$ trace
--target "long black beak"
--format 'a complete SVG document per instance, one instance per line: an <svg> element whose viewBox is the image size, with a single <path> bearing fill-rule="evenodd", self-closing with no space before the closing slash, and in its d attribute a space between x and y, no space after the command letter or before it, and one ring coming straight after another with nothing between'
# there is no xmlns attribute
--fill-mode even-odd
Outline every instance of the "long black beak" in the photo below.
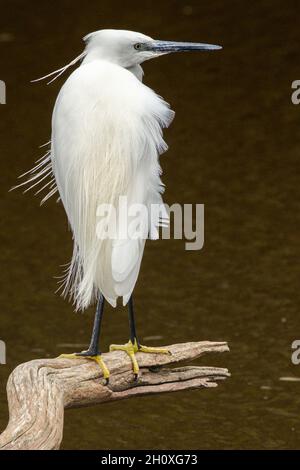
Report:
<svg viewBox="0 0 300 470"><path fill-rule="evenodd" d="M149 42L147 45L147 49L156 52L161 53L182 52L191 51L204 50L202 51L218 50L222 49L222 46L202 43L180 42L168 41L164 41L156 40L158 41Z"/></svg>

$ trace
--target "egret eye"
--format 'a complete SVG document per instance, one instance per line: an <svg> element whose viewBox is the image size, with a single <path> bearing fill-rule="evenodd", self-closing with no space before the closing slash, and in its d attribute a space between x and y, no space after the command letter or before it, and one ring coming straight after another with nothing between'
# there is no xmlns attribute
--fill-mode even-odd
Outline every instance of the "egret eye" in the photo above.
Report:
<svg viewBox="0 0 300 470"><path fill-rule="evenodd" d="M136 43L134 46L135 49L137 50L141 50L142 48L142 44L140 43Z"/></svg>

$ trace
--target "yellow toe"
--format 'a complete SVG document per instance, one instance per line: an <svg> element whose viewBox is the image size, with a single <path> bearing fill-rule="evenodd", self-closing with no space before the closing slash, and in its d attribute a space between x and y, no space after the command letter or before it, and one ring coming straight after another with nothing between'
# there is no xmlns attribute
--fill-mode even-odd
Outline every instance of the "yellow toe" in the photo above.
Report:
<svg viewBox="0 0 300 470"><path fill-rule="evenodd" d="M127 354L130 358L132 363L133 371L136 377L137 375L138 377L139 369L138 362L137 362L135 354L138 350L138 346L136 340L133 344L130 339L127 344L121 345L111 344L109 350L112 351L118 351L118 350L126 352Z"/></svg>
<svg viewBox="0 0 300 470"><path fill-rule="evenodd" d="M140 345L138 351L139 349L139 352L158 354L171 354L171 352L167 349L165 348L151 347Z"/></svg>
<svg viewBox="0 0 300 470"><path fill-rule="evenodd" d="M76 359L87 359L95 361L100 367L103 373L104 378L108 383L108 381L110 374L109 370L103 360L101 355L91 356L82 355L77 353L73 353L71 354L62 354L58 356L59 358ZM84 352L86 351L81 351Z"/></svg>
<svg viewBox="0 0 300 470"><path fill-rule="evenodd" d="M102 370L104 378L107 380L109 379L110 375L109 369L107 367L101 355L96 355L98 356L86 356L90 359L93 360L99 365Z"/></svg>
<svg viewBox="0 0 300 470"><path fill-rule="evenodd" d="M139 366L135 354L138 352L157 354L172 354L168 349L164 348L150 347L139 345L135 339L134 343L130 340L124 345L112 344L109 349L111 351L123 351L127 353L131 360L134 374L137 378L139 371Z"/></svg>
<svg viewBox="0 0 300 470"><path fill-rule="evenodd" d="M62 354L57 357L59 358L63 358L72 359L80 357L75 354L77 353L74 353L70 354Z"/></svg>

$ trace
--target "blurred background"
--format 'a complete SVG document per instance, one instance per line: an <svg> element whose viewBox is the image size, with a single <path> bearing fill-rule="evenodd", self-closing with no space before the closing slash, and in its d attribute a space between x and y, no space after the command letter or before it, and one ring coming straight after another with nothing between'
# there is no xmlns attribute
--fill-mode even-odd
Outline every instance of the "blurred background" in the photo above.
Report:
<svg viewBox="0 0 300 470"><path fill-rule="evenodd" d="M164 135L171 149L161 157L166 203L205 203L205 247L200 251L185 251L182 240L148 242L135 295L138 331L144 343L159 345L198 340L229 341L230 354L204 357L198 364L229 367L232 377L215 389L148 397L66 412L63 449L294 449L300 446L299 406L300 402L300 367L291 364L291 342L300 338L300 263L300 196L299 192L300 108L291 103L291 82L300 78L299 44L300 40L299 20L300 4L295 0L255 0L248 2L233 0L163 0L156 4L152 1L51 0L0 0L0 79L7 83L7 105L0 105L1 251L1 289L0 338L7 343L7 365L0 365L0 430L5 428L8 416L5 385L9 374L18 363L41 357L50 357L80 349L88 344L95 308L75 315L72 305L56 294L57 279L71 255L72 243L63 208L52 199L42 209L33 193L8 192L18 175L29 169L44 150L37 147L50 139L51 113L58 92L69 72L50 85L29 82L64 65L83 51L82 37L92 31L104 28L137 30L158 39L197 41L224 45L223 52L174 54L144 64L145 82L170 102L176 113L175 121ZM104 320L102 348L105 352L110 343L126 342L128 336L127 311L121 308L107 308Z"/></svg>

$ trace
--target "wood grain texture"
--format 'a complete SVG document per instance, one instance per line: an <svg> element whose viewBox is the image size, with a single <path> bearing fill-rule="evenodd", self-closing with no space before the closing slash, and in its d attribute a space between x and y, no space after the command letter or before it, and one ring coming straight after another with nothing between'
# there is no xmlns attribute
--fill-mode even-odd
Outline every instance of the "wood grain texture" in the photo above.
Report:
<svg viewBox="0 0 300 470"><path fill-rule="evenodd" d="M217 387L217 381L227 378L230 374L226 368L190 366L168 368L163 366L175 365L180 362L196 359L207 353L216 352L225 352L229 350L227 343L206 341L178 344L167 346L172 355L137 353L137 357L140 367L140 374L138 380L134 380L129 357L124 352L118 351L103 354L104 359L111 372L109 384L105 386L101 371L95 362L83 358L73 359L60 358L35 360L19 365L10 375L7 385L7 392L9 411L9 422L7 428L0 436L0 450L50 450L59 449L63 435L64 409L85 406L90 406L111 401L152 394L213 387Z"/></svg>

